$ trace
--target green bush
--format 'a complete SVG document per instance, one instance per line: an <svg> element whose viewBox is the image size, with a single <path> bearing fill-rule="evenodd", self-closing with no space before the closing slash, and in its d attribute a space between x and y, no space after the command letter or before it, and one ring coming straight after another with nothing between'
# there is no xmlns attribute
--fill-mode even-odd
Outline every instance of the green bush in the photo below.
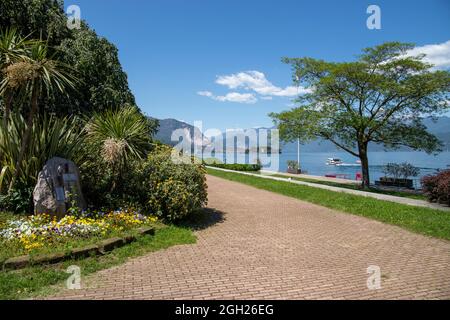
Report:
<svg viewBox="0 0 450 320"><path fill-rule="evenodd" d="M39 172L47 161L54 156L58 156L72 160L78 164L81 162L82 136L79 124L78 119L65 117L60 119L53 116L38 117L33 121L31 140L24 157L19 177L17 182L19 186L23 186L34 187ZM15 167L19 154L24 132L26 128L26 122L20 114L11 114L7 127L0 126L0 171L5 172L1 179L0 192L4 193L8 186L11 176L16 169Z"/></svg>
<svg viewBox="0 0 450 320"><path fill-rule="evenodd" d="M209 166L226 169L238 171L248 171L255 172L261 170L262 166L259 164L229 164L215 163L211 163L207 165Z"/></svg>
<svg viewBox="0 0 450 320"><path fill-rule="evenodd" d="M0 194L0 211L5 211L17 213L28 213L33 212L33 204L32 200L33 188L26 186L17 186L8 194L3 194L5 195Z"/></svg>
<svg viewBox="0 0 450 320"><path fill-rule="evenodd" d="M171 147L160 146L150 154L147 160L143 163L142 167L140 180L141 190L145 198L141 200L142 204L146 204L149 210L164 219L174 221L184 217L207 204L207 189L205 172L203 166L191 163L181 163L177 164L172 161L171 154Z"/></svg>
<svg viewBox="0 0 450 320"><path fill-rule="evenodd" d="M175 164L171 158L171 148L164 146L157 146L148 156L146 160L136 160L130 163L113 190L109 189L113 178L108 170L104 170L101 175L92 167L89 172L84 172L84 180L86 197L97 207L118 207L133 206L141 208L145 212L158 215L162 219L169 221L176 221L190 214L207 203L207 189L205 173L201 165L190 163Z"/></svg>

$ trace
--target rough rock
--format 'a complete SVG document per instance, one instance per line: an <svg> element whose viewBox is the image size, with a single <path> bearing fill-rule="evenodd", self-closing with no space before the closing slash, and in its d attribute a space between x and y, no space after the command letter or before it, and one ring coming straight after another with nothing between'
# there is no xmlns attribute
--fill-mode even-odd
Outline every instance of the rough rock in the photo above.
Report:
<svg viewBox="0 0 450 320"><path fill-rule="evenodd" d="M55 157L47 161L47 162L38 176L38 180L33 193L34 208L35 214L46 213L59 217L63 217L72 205L72 201L80 209L85 209L86 205L81 189L79 169L71 160Z"/></svg>

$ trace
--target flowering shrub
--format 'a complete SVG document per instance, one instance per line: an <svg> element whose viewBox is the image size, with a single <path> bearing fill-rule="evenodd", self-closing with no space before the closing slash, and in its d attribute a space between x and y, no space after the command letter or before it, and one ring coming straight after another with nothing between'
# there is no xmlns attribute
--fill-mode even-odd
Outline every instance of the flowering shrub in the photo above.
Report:
<svg viewBox="0 0 450 320"><path fill-rule="evenodd" d="M171 156L172 148L164 146L160 146L150 153L146 161L139 165L133 178L126 180L129 181L127 194L135 194L138 205L166 220L173 221L178 220L190 214L207 203L207 187L204 166L188 162L184 163L174 163Z"/></svg>
<svg viewBox="0 0 450 320"><path fill-rule="evenodd" d="M70 238L76 239L93 237L94 236L104 236L111 232L129 230L141 225L155 222L157 218L144 216L133 210L117 210L119 211L107 212L96 211L94 212L82 212L78 216L68 215L59 220L46 214L35 215L23 218L7 221L0 230L0 240L7 242L15 242L27 252L43 247L43 246L65 241Z"/></svg>
<svg viewBox="0 0 450 320"><path fill-rule="evenodd" d="M445 170L435 175L430 175L423 177L421 181L424 192L427 197L429 201L434 201L445 204L450 205L450 170Z"/></svg>
<svg viewBox="0 0 450 320"><path fill-rule="evenodd" d="M88 202L95 207L105 206L114 208L131 206L139 208L145 211L152 212L158 216L169 221L179 220L207 203L207 187L204 167L200 164L190 163L174 163L171 156L172 148L167 146L156 144L145 160L133 160L127 161L127 168L114 183L110 174L95 166L91 167L87 166L82 167L83 192Z"/></svg>
<svg viewBox="0 0 450 320"><path fill-rule="evenodd" d="M149 204L158 214L163 215L169 220L175 220L180 217L186 216L191 211L191 195L188 191L183 183L172 178L167 180L159 183L158 182L155 189L150 195Z"/></svg>

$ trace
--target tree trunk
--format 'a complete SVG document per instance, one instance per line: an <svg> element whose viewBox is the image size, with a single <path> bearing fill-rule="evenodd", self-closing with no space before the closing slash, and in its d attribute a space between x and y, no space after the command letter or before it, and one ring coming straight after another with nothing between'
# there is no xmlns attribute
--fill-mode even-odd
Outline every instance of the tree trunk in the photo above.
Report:
<svg viewBox="0 0 450 320"><path fill-rule="evenodd" d="M31 109L27 121L27 125L22 142L21 147L18 158L16 163L15 170L14 174L9 185L8 194L11 192L14 187L16 181L19 176L21 170L22 164L23 159L26 151L29 145L32 132L33 121L34 117L38 110L38 96L39 90L35 86L32 94L31 105Z"/></svg>
<svg viewBox="0 0 450 320"><path fill-rule="evenodd" d="M365 144L361 144L359 147L359 155L361 163L362 171L362 188L364 189L368 189L370 185L369 168L369 164L367 152L367 143Z"/></svg>
<svg viewBox="0 0 450 320"><path fill-rule="evenodd" d="M7 125L8 125L11 108L12 100L12 95L6 92L4 96L5 108L3 117L3 121L2 125L5 130L7 130Z"/></svg>

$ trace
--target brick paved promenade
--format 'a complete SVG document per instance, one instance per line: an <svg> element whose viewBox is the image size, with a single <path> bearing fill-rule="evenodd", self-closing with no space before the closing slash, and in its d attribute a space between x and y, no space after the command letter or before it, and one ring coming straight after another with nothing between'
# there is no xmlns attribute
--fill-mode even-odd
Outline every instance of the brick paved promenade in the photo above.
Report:
<svg viewBox="0 0 450 320"><path fill-rule="evenodd" d="M86 289L62 291L56 298L81 299L333 299L419 299L427 298L450 299L450 242L414 234L405 230L361 217L354 216L240 184L208 176L209 208L216 210L213 216L216 221L208 227L195 232L199 240L193 245L181 245L133 259L122 265L88 276L83 283ZM366 284L368 276L366 270L369 265L379 265L382 275L380 290L368 290Z"/></svg>

